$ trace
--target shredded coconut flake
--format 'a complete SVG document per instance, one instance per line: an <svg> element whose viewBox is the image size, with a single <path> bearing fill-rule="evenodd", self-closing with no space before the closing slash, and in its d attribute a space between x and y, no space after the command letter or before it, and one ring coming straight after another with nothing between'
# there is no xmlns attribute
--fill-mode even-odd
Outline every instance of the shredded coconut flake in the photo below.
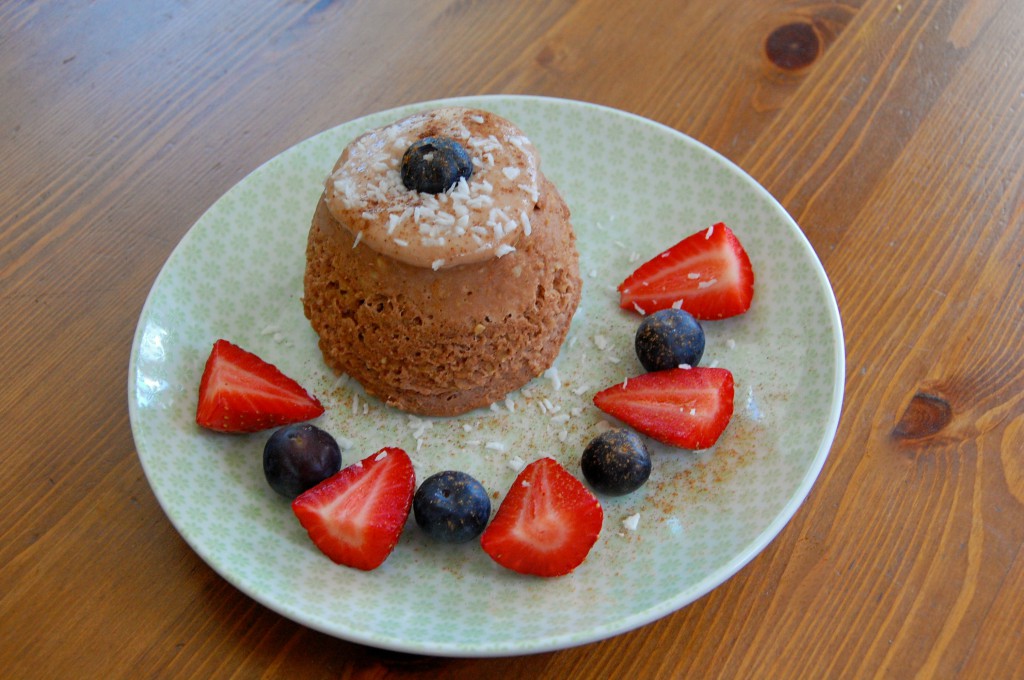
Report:
<svg viewBox="0 0 1024 680"><path fill-rule="evenodd" d="M439 270L445 263L445 259L437 259L432 262L432 269L435 271Z"/></svg>
<svg viewBox="0 0 1024 680"><path fill-rule="evenodd" d="M646 313L644 309L639 306L635 301L633 304L634 309L641 315L646 315Z"/></svg>
<svg viewBox="0 0 1024 680"><path fill-rule="evenodd" d="M636 513L627 517L622 521L622 525L626 530L631 532L637 529L640 518L640 514Z"/></svg>
<svg viewBox="0 0 1024 680"><path fill-rule="evenodd" d="M706 281L701 281L697 284L699 289L703 289L712 286L717 283L717 279L713 278Z"/></svg>
<svg viewBox="0 0 1024 680"><path fill-rule="evenodd" d="M515 456L507 461L508 466L514 471L518 473L520 471L525 467L525 462L520 456Z"/></svg>
<svg viewBox="0 0 1024 680"><path fill-rule="evenodd" d="M532 225L528 215L525 211L520 211L520 219L526 236L530 236L532 233Z"/></svg>
<svg viewBox="0 0 1024 680"><path fill-rule="evenodd" d="M544 376L551 381L553 389L560 392L562 384L557 367L552 366L544 372Z"/></svg>
<svg viewBox="0 0 1024 680"><path fill-rule="evenodd" d="M386 450L382 450L375 456L374 460L376 461L380 461L387 457L388 456L388 452Z"/></svg>
<svg viewBox="0 0 1024 680"><path fill-rule="evenodd" d="M396 228L400 223L402 219L400 214L390 214L388 220L387 235L391 236Z"/></svg>
<svg viewBox="0 0 1024 680"><path fill-rule="evenodd" d="M518 184L517 186L525 192L529 194L533 202L536 203L539 198L539 193L536 186L528 184Z"/></svg>
<svg viewBox="0 0 1024 680"><path fill-rule="evenodd" d="M356 248L362 239L363 233L362 231L359 231L354 239L352 247L354 249Z"/></svg>
<svg viewBox="0 0 1024 680"><path fill-rule="evenodd" d="M706 240L710 239L714 232L714 225L713 225L709 227L705 233L705 238Z"/></svg>
<svg viewBox="0 0 1024 680"><path fill-rule="evenodd" d="M506 244L500 244L495 250L495 255L500 258L516 250L513 246Z"/></svg>
<svg viewBox="0 0 1024 680"><path fill-rule="evenodd" d="M495 450L500 452L504 452L508 450L506 445L504 443L495 441L485 443L485 448L492 450Z"/></svg>

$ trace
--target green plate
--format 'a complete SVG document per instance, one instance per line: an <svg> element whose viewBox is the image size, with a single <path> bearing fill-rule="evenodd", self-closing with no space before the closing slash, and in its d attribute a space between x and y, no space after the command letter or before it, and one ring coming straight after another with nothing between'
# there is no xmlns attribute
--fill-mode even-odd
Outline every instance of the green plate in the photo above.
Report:
<svg viewBox="0 0 1024 680"><path fill-rule="evenodd" d="M131 423L140 459L155 496L180 534L213 569L246 594L296 622L347 640L405 652L452 656L514 655L558 649L606 638L656 620L697 599L733 575L774 538L798 508L823 466L838 424L844 385L844 343L837 305L824 270L798 226L762 187L722 156L673 129L621 111L573 101L519 96L457 98L403 107L348 122L300 143L258 168L213 205L178 244L152 287L139 321L130 359L128 394ZM560 189L572 209L584 282L583 299L554 369L493 407L456 418L417 418L383 406L325 367L301 305L305 244L311 217L325 178L344 145L360 132L441 103L483 107L517 122L540 150L543 170ZM684 237L722 220L730 225L747 249L758 279L751 311L733 319L705 323L707 346L702 364L731 368L736 380L736 412L716 448L696 454L651 444L655 468L647 485L629 496L603 500L606 524L587 561L569 576L547 580L517 575L496 565L475 542L455 547L431 543L411 519L392 556L377 570L366 573L333 564L314 547L284 501L267 486L261 470L265 434L234 436L203 431L194 424L198 382L213 341L226 338L267 359L322 398L328 412L316 422L340 439L346 465L389 445L405 448L413 460L419 480L444 469L462 469L483 482L498 503L516 475L517 464L551 455L578 476L581 451L609 422L590 402L595 391L643 372L631 349L639 316L618 309L615 288L636 266Z"/></svg>

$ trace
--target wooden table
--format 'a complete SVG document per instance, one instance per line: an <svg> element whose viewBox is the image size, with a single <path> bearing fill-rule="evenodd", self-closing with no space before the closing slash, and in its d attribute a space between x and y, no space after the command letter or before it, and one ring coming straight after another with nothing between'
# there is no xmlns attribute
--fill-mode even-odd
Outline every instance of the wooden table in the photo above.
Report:
<svg viewBox="0 0 1024 680"><path fill-rule="evenodd" d="M481 2L191 1L14 2L0 6L0 287L3 471L0 483L0 663L4 677L375 677L437 674L446 677L1024 677L1024 313L1024 4L1010 0L853 0L843 3L786 3L766 0ZM778 538L734 577L690 606L633 632L572 649L511 659L441 659L378 651L313 632L255 603L216 574L179 537L154 498L135 453L125 398L129 349L146 293L171 250L204 210L252 169L305 137L368 112L439 97L487 93L528 93L584 100L627 110L679 129L732 159L774 194L801 225L831 278L845 325L848 373L843 416L830 457L807 500Z"/></svg>

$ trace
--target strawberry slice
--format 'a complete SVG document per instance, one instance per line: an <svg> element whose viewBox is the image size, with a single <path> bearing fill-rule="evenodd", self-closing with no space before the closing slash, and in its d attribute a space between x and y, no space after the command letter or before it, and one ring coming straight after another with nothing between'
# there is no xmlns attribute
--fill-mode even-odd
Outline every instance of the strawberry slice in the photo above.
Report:
<svg viewBox="0 0 1024 680"><path fill-rule="evenodd" d="M319 401L294 380L285 375L273 365L253 354L221 338L216 341L209 356L200 382L196 421L199 426L218 431L236 433L257 431L312 419L322 414L325 410Z"/></svg>
<svg viewBox="0 0 1024 680"><path fill-rule="evenodd" d="M629 425L638 431L668 445L695 450L708 448L714 445L728 424L733 413L734 381L731 372L723 368L694 367L689 369L681 368L642 374L597 393L593 400L598 408Z"/></svg>
<svg viewBox="0 0 1024 680"><path fill-rule="evenodd" d="M522 470L506 495L493 519L481 536L481 544L485 552L500 565L522 574L550 577L568 574L581 564L598 538L603 521L603 511L597 498L575 477L552 458L542 458L531 463Z"/></svg>
<svg viewBox="0 0 1024 680"><path fill-rule="evenodd" d="M375 569L382 564L394 549L405 526L414 496L416 482L414 468L406 452L399 448L385 447L376 453L344 469L296 497L292 503L292 510L316 546L335 563L367 571Z"/></svg>
<svg viewBox="0 0 1024 680"><path fill-rule="evenodd" d="M675 306L680 307L701 320L721 319L744 313L749 309L754 293L754 275L750 259L735 234L722 222L707 229L693 234L640 266L618 287L621 307L647 314Z"/></svg>

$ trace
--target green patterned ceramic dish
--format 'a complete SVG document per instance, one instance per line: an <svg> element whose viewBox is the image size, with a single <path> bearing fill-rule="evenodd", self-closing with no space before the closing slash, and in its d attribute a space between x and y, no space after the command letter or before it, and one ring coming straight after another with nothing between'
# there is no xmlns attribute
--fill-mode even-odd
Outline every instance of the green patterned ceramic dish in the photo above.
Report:
<svg viewBox="0 0 1024 680"><path fill-rule="evenodd" d="M388 649L447 656L515 655L568 647L608 637L658 619L699 598L737 572L777 535L804 499L824 463L838 424L844 381L844 343L836 301L822 266L798 226L766 191L728 160L675 130L623 112L578 102L519 96L492 96L432 102L374 114L336 127L289 149L250 174L208 210L175 249L155 282L140 318L131 354L128 393L131 421L141 463L157 499L180 534L210 566L240 590L294 621L344 639ZM452 102L489 109L516 122L539 148L543 168L571 206L584 279L583 301L554 369L493 407L453 419L413 417L385 407L325 367L301 305L304 252L310 219L325 178L344 145L359 133L424 108ZM748 250L758 279L752 308L744 316L706 324L707 347L702 364L731 368L736 380L736 415L714 449L696 454L653 445L654 470L646 487L626 497L604 500L605 528L586 562L567 577L545 580L517 575L494 564L476 542L454 547L431 543L411 520L392 556L376 571L365 573L332 564L310 542L285 502L265 484L261 459L266 434L234 436L202 431L194 423L198 382L213 341L224 337L274 363L320 397L328 411L317 423L340 439L346 465L390 445L410 452L419 480L444 469L462 469L483 482L498 502L515 477L517 464L552 455L578 476L582 448L608 421L590 402L595 391L642 372L631 347L639 316L619 309L614 287L642 262L688 235L721 220L730 225Z"/></svg>

